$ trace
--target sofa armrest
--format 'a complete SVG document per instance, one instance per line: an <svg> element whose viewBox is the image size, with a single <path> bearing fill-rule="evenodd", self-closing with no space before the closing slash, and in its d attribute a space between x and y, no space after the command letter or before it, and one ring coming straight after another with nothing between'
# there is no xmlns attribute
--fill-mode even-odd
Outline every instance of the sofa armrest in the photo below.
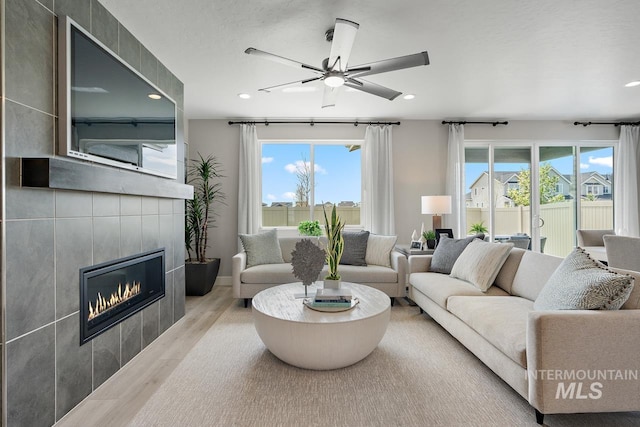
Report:
<svg viewBox="0 0 640 427"><path fill-rule="evenodd" d="M637 334L640 329L640 310L577 310L533 311L528 314L526 345L529 397L529 402L542 413L562 413L636 411L640 410L640 341Z"/></svg>
<svg viewBox="0 0 640 427"><path fill-rule="evenodd" d="M408 259L408 264L409 274L419 272L425 272L429 271L430 266L432 257L432 255L411 255Z"/></svg>
<svg viewBox="0 0 640 427"><path fill-rule="evenodd" d="M233 294L235 298L240 298L240 291L241 281L240 277L242 272L246 269L246 260L247 262L246 252L240 252L232 257L232 282Z"/></svg>
<svg viewBox="0 0 640 427"><path fill-rule="evenodd" d="M391 267L397 272L398 278L398 284L401 286L405 286L406 282L407 272L407 259L405 255L399 252L391 251L390 256Z"/></svg>

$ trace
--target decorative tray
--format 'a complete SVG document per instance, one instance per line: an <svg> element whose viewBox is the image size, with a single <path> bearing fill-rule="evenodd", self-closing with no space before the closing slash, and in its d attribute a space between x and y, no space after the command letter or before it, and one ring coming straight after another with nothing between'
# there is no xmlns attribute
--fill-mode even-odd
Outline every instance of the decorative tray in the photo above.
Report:
<svg viewBox="0 0 640 427"><path fill-rule="evenodd" d="M313 298L306 298L303 302L305 306L313 310L323 312L338 312L350 310L354 308L359 302L359 299L354 297L351 302L350 306L339 307L323 306L313 306Z"/></svg>

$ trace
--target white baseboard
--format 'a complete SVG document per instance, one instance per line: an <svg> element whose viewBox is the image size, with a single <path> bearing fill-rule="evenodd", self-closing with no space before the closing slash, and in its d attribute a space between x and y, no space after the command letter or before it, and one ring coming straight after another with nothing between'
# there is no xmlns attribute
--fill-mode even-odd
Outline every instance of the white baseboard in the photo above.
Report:
<svg viewBox="0 0 640 427"><path fill-rule="evenodd" d="M232 286L232 277L230 276L218 276L216 279L216 280L214 285L221 286Z"/></svg>

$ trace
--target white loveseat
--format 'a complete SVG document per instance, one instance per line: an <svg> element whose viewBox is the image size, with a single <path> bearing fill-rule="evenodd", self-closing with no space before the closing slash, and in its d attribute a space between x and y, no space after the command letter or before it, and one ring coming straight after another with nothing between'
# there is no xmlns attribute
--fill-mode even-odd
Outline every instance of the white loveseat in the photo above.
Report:
<svg viewBox="0 0 640 427"><path fill-rule="evenodd" d="M270 287L298 281L293 275L291 261L291 253L294 249L296 243L304 237L278 237L284 263L255 265L247 268L247 256L244 251L232 256L232 285L234 298L243 298L246 308L250 299L259 292ZM340 265L338 270L342 280L370 286L385 292L392 299L392 305L395 297L404 297L406 293L406 284L407 262L405 255L395 251L391 250L389 254L390 267L378 265L357 266L351 265ZM311 238L317 244L326 246L326 238ZM320 275L319 280L327 275L327 269L326 264Z"/></svg>
<svg viewBox="0 0 640 427"><path fill-rule="evenodd" d="M628 379L613 378L620 375L640 375L640 272L620 271L635 277L635 286L629 298L620 310L562 310L534 311L534 302L544 285L561 262L561 258L513 248L492 286L484 293L469 283L444 274L429 272L432 255L409 256L409 297L423 310L473 353L535 408L538 423L542 424L544 414L568 413L640 411L640 377ZM599 378L590 379L594 374Z"/></svg>

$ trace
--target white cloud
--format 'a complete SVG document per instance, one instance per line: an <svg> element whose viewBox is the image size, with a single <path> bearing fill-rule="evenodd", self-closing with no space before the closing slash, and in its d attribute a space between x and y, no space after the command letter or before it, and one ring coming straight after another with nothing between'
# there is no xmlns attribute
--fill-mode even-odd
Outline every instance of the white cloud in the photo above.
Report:
<svg viewBox="0 0 640 427"><path fill-rule="evenodd" d="M285 166L285 170L291 173L302 172L305 168L305 163L307 168L310 168L310 162L304 162L302 160L298 160L294 163L290 163ZM324 168L317 164L314 164L314 172L322 174L327 174L327 172Z"/></svg>
<svg viewBox="0 0 640 427"><path fill-rule="evenodd" d="M262 164L269 163L273 162L274 158L272 157L262 157Z"/></svg>
<svg viewBox="0 0 640 427"><path fill-rule="evenodd" d="M591 166L589 164L581 163L580 164L580 169L587 169Z"/></svg>
<svg viewBox="0 0 640 427"><path fill-rule="evenodd" d="M610 167L613 167L613 161L612 156L595 158L597 157L590 156L589 159L589 163L592 164Z"/></svg>
<svg viewBox="0 0 640 427"><path fill-rule="evenodd" d="M277 199L277 197L276 196L272 194L268 194L267 197L268 200L272 201L276 201Z"/></svg>
<svg viewBox="0 0 640 427"><path fill-rule="evenodd" d="M293 192L287 192L282 195L282 197L285 199L296 200L296 194Z"/></svg>

